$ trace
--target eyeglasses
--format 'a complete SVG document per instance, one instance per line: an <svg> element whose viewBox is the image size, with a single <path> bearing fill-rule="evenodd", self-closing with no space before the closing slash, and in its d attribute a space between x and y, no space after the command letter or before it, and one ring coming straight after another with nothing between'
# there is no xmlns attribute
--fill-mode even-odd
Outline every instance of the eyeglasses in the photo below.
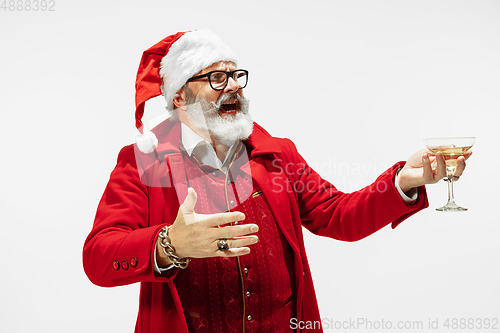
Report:
<svg viewBox="0 0 500 333"><path fill-rule="evenodd" d="M209 72L202 75L197 76L189 78L186 82L189 82L207 77L212 89L217 90L223 90L227 86L229 77L230 77L239 85L239 89L242 89L246 87L248 80L248 70L239 69L227 72L218 70Z"/></svg>

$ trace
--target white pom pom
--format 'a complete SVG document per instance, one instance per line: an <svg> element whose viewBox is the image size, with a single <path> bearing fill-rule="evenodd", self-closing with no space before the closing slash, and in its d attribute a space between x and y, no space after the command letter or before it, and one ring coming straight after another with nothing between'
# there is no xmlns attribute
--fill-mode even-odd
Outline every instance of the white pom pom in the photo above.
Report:
<svg viewBox="0 0 500 333"><path fill-rule="evenodd" d="M136 134L134 138L137 145L140 151L146 154L148 154L152 152L156 149L158 144L158 140L154 133L148 130L144 130L144 134Z"/></svg>

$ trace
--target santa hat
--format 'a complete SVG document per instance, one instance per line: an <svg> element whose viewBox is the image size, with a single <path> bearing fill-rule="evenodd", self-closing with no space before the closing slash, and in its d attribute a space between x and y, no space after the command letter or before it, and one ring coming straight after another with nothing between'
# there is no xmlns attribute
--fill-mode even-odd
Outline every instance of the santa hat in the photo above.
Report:
<svg viewBox="0 0 500 333"><path fill-rule="evenodd" d="M145 102L152 98L163 94L166 100L168 110L174 110L173 100L176 94L184 85L189 78L215 63L221 61L229 61L236 64L236 56L226 44L218 37L208 30L194 30L196 31L181 32L167 37L143 53L136 80L136 111L135 116L137 128L139 132L135 137L138 148L145 153L151 153L156 149L158 142L157 137L142 124Z"/></svg>

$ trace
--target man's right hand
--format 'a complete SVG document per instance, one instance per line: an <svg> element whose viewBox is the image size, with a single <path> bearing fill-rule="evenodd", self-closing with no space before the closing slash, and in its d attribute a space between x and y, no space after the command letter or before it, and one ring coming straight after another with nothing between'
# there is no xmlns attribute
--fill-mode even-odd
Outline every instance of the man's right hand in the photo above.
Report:
<svg viewBox="0 0 500 333"><path fill-rule="evenodd" d="M255 224L246 224L242 225L221 227L221 225L244 220L246 216L240 212L231 212L205 215L195 213L194 210L197 200L197 195L193 188L189 188L187 197L184 202L180 207L175 221L169 230L169 236L171 241L171 245L175 248L176 255L180 258L225 257L231 257L244 255L250 253L250 249L248 246L258 242L258 236L249 234L259 231L259 227ZM157 259L159 267L164 267L171 264L161 247L159 239L157 245ZM217 245L218 239L227 239L229 246L229 250L225 251L219 251Z"/></svg>

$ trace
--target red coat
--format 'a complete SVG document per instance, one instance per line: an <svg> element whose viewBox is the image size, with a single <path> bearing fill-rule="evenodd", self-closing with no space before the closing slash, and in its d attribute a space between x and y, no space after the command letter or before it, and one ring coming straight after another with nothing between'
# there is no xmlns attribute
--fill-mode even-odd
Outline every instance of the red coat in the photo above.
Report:
<svg viewBox="0 0 500 333"><path fill-rule="evenodd" d="M179 207L179 201L183 202L188 190L182 156L179 148L180 124L167 120L154 130L159 140L157 152L163 162L161 172L167 181L172 182L174 186L147 186L141 181L140 174L142 166L136 166L148 158L144 155L136 160L135 152L139 151L132 145L124 147L120 152L117 163L99 205L93 228L85 242L83 253L84 272L95 285L109 287L141 282L140 304L136 332L148 333L165 332L188 333L181 304L175 285L176 269L172 269L160 276L155 275L153 257L157 236L162 226L173 223ZM419 188L419 198L414 205L408 206L403 202L394 186L395 171L405 163L398 163L385 172L371 185L359 191L348 194L339 191L310 168L299 154L290 140L271 137L263 128L256 124L253 133L245 142L250 155L248 164L243 166L241 170L250 172L269 202L280 229L289 243L293 252L296 287L297 317L299 321L321 321L319 314L312 280L303 242L302 225L315 234L346 241L356 241L369 235L390 223L394 227L412 214L428 206L425 188Z"/></svg>

